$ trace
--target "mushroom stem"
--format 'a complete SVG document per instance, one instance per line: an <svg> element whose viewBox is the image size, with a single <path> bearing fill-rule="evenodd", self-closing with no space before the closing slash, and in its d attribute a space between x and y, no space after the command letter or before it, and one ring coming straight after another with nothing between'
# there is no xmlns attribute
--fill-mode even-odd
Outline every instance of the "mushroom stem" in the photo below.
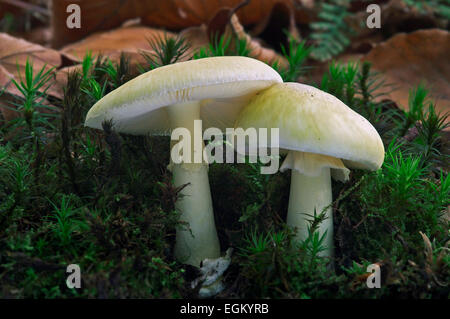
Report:
<svg viewBox="0 0 450 319"><path fill-rule="evenodd" d="M332 202L332 195L330 169L329 167L323 167L318 176L308 176L294 169L291 172L291 181L287 221L287 225L297 228L295 240L300 241L304 241L308 236L308 231L309 221L313 218L305 214L313 215L315 209L317 214L321 213L325 207L329 206ZM327 230L327 234L324 243L325 250L318 255L329 257L333 257L334 253L333 240L333 221L332 208L328 207L325 212L326 218L319 226L319 233L321 237Z"/></svg>
<svg viewBox="0 0 450 319"><path fill-rule="evenodd" d="M208 167L204 164L199 170L190 170L183 167L187 164L175 164L173 170L174 182L175 186L181 186L190 183L181 192L182 197L176 201L176 209L181 213L180 220L188 223L188 227L178 228L176 234L175 255L177 259L184 263L199 267L202 260L207 258L212 259L220 257L220 249L215 224L210 191L208 177Z"/></svg>
<svg viewBox="0 0 450 319"><path fill-rule="evenodd" d="M176 104L168 107L168 113L172 128L184 128L188 130L190 134L191 156L191 163L184 163L176 164L171 161L171 165L175 187L185 186L180 193L180 197L175 204L176 209L181 213L179 220L189 225L178 227L176 233L175 255L178 260L184 263L199 267L202 260L206 258L212 259L220 257L220 248L215 224L208 175L208 165L203 161L200 163L194 163L195 152L203 152L203 145L202 132L195 132L194 121L200 119L200 106L198 102L188 102L180 104ZM200 133L200 137L195 135ZM199 137L201 142L197 141Z"/></svg>

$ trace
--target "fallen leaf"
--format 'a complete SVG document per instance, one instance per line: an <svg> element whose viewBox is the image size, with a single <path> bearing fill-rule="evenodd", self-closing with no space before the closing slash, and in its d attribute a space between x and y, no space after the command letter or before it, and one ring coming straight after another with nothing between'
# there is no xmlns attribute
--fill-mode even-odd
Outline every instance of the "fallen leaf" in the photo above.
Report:
<svg viewBox="0 0 450 319"><path fill-rule="evenodd" d="M11 80L14 79L18 82L24 78L26 61L29 60L33 67L34 75L43 68L47 71L53 68L58 68L61 64L61 56L57 51L20 39L11 36L5 33L0 33L0 41L2 45L0 48L0 84L4 91L2 95L2 105L9 105L13 96L20 96L21 94ZM0 106L0 109L6 121L17 116L17 113L7 108ZM47 83L50 87L47 93L58 98L62 98L61 92L56 89L53 81Z"/></svg>
<svg viewBox="0 0 450 319"><path fill-rule="evenodd" d="M40 45L32 43L22 39L16 38L5 33L0 33L0 41L2 44L0 48L0 65L4 67L9 72L15 76L13 77L18 77L19 73L23 73L27 59L31 61L35 70L40 70L44 65L47 70L53 67L59 67L61 63L61 58L60 53L52 49L46 48Z"/></svg>
<svg viewBox="0 0 450 319"><path fill-rule="evenodd" d="M14 75L10 73L7 69L0 65L0 94L4 92L3 91L14 95L18 95L22 94L20 92L12 82L12 79L14 79Z"/></svg>
<svg viewBox="0 0 450 319"><path fill-rule="evenodd" d="M12 80L14 77L11 73L7 71L4 67L0 65L0 113L2 114L4 122L8 122L13 119L17 117L17 112L11 109L12 103L14 100L14 96L18 96L22 94L20 92L12 82Z"/></svg>
<svg viewBox="0 0 450 319"><path fill-rule="evenodd" d="M115 28L119 26L125 21L132 18L139 17L146 12L151 12L157 10L157 2L149 0L79 0L75 1L71 0L53 0L51 9L52 21L52 29L53 33L52 46L56 48L60 48L65 44L75 42L92 33ZM68 6L72 4L79 5L82 15L80 28L69 28L67 25L67 20L74 11L67 12Z"/></svg>
<svg viewBox="0 0 450 319"><path fill-rule="evenodd" d="M93 55L97 55L101 54L107 57L113 61L118 61L123 51L130 59L130 66L135 69L137 65L145 62L145 59L141 56L141 51L146 51L150 50L149 42L165 36L174 37L175 34L161 30L142 26L130 26L132 27L119 28L111 31L95 33L80 41L69 45L61 49L62 54L72 57L81 61L87 52L91 51Z"/></svg>
<svg viewBox="0 0 450 319"><path fill-rule="evenodd" d="M7 71L4 67L0 65L0 113L2 114L4 122L7 122L17 117L17 112L11 109L10 108L14 99L14 95L19 96L21 93L12 82L12 80L14 77L11 73Z"/></svg>
<svg viewBox="0 0 450 319"><path fill-rule="evenodd" d="M421 236L424 242L424 248L425 246L424 253L427 262L430 266L433 262L433 251L431 242L427 235L420 231L419 233Z"/></svg>
<svg viewBox="0 0 450 319"><path fill-rule="evenodd" d="M37 27L33 28L30 30L19 32L9 32L9 34L15 37L22 38L27 41L46 46L50 45L52 37L52 33L50 27L46 26L42 27L41 25L41 27Z"/></svg>
<svg viewBox="0 0 450 319"><path fill-rule="evenodd" d="M254 39L249 35L245 31L243 26L239 22L237 15L232 15L230 23L230 26L239 39L245 39L251 56L264 62L270 65L277 63L280 67L285 68L288 64L285 58L272 49L264 47L261 43Z"/></svg>
<svg viewBox="0 0 450 319"><path fill-rule="evenodd" d="M240 39L245 39L251 56L269 64L272 64L276 62L282 67L287 67L287 62L285 58L272 49L264 47L260 42L250 36L245 30L236 14L234 14L236 9L228 8L223 8L214 16L208 24L197 27L188 28L181 32L180 36L186 39L189 43L191 47L189 53L192 55L201 48L207 48L211 40L213 42L215 37L223 35L228 39L230 39L230 47L234 47L236 37Z"/></svg>
<svg viewBox="0 0 450 319"><path fill-rule="evenodd" d="M180 37L186 40L189 44L189 48L185 55L192 56L201 48L206 48L209 44L208 30L207 26L204 24L197 27L191 27L184 30L180 33Z"/></svg>
<svg viewBox="0 0 450 319"><path fill-rule="evenodd" d="M450 35L448 31L439 29L432 29L428 30L421 30L408 34L402 33L394 36L388 40L375 46L362 60L371 62L374 70L381 71L387 83L393 84L397 89L382 98L390 98L404 109L408 109L408 101L409 91L420 83L424 83L430 91L430 95L436 103L436 110L439 112L448 112L450 108L450 61L449 57L450 47Z"/></svg>
<svg viewBox="0 0 450 319"><path fill-rule="evenodd" d="M79 0L75 3L80 6L82 14L81 28L75 28L69 29L67 25L67 19L72 12L67 13L67 7L75 1L71 0L54 0L52 7L52 29L53 33L52 46L58 48L81 39L94 32L116 28L121 25L124 21L138 17L141 19L142 24L154 27L166 28L170 30L180 30L190 27L208 23L213 16L222 8L234 8L240 4L246 4L237 13L239 19L243 25L255 25L269 16L274 6L281 3L295 11L295 18L301 23L309 23L315 2L311 0L260 0L256 1L234 0L113 0Z"/></svg>
<svg viewBox="0 0 450 319"><path fill-rule="evenodd" d="M292 6L288 5L284 2L277 2L272 8L271 12L254 27L249 33L253 36L257 36L264 39L264 41L274 48L280 50L280 44L287 45L289 41L288 37L286 34L287 31L289 35L297 40L300 40L300 35L296 25L294 9Z"/></svg>
<svg viewBox="0 0 450 319"><path fill-rule="evenodd" d="M295 7L293 0L264 0L254 1L232 0L155 0L156 9L148 13L142 18L142 22L146 24L180 30L192 26L197 26L210 21L211 17L215 15L221 8L234 8L242 3L246 3L237 13L239 19L243 25L250 25L259 23L263 19L270 14L274 5L281 2L291 7Z"/></svg>

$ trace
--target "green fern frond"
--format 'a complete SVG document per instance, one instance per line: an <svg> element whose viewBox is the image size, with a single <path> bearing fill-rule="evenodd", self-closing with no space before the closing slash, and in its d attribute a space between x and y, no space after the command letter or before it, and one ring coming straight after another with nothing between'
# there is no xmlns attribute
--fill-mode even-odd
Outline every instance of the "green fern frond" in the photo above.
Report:
<svg viewBox="0 0 450 319"><path fill-rule="evenodd" d="M431 12L437 16L441 17L445 19L450 20L450 0L403 0L407 5L414 8L419 12L423 14L429 13Z"/></svg>
<svg viewBox="0 0 450 319"><path fill-rule="evenodd" d="M311 55L314 58L321 61L325 61L330 59L343 51L350 43L349 35L352 33L352 29L346 23L345 18L350 14L347 9L350 2L349 0L336 0L329 3L327 2L322 2L320 12L318 17L321 21L310 24L313 32L309 37L316 43L312 50Z"/></svg>

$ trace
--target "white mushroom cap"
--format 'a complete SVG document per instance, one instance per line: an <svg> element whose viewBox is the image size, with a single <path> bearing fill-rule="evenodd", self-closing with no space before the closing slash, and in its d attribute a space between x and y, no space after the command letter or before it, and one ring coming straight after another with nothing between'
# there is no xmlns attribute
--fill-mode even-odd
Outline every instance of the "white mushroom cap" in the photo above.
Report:
<svg viewBox="0 0 450 319"><path fill-rule="evenodd" d="M280 140L280 149L302 152L309 155L305 158L287 158L286 165L290 168L294 168L296 161L303 161L300 166L309 166L308 162L313 161L310 153L324 155L321 162L330 168L343 169L339 163L333 163L332 158L342 159L345 165L351 168L357 168L375 170L381 167L384 159L384 148L381 138L370 122L332 95L311 86L298 83L283 83L276 84L254 96L250 102L241 112L234 127L249 128L279 128ZM255 154L255 149L249 149L249 153Z"/></svg>
<svg viewBox="0 0 450 319"><path fill-rule="evenodd" d="M113 120L114 129L120 132L132 134L168 134L171 128L165 107L171 105L191 101L199 101L201 106L200 114L203 121L203 128L212 127L217 127L221 129L232 126L238 114L242 108L256 92L276 83L282 82L280 75L268 65L255 59L244 57L213 57L182 62L158 68L141 75L128 82L108 94L96 103L89 111L86 118L85 125L91 127L101 129L103 120Z"/></svg>

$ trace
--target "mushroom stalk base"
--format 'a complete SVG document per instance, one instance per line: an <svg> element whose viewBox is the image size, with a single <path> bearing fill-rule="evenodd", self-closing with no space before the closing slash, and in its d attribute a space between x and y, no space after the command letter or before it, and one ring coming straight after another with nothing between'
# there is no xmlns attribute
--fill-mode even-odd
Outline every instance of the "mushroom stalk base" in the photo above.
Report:
<svg viewBox="0 0 450 319"><path fill-rule="evenodd" d="M201 261L207 258L212 259L220 257L220 249L215 224L211 197L208 178L208 168L205 164L199 169L194 170L186 169L185 165L174 164L173 168L174 186L181 186L189 183L181 192L181 198L177 199L176 206L177 210L181 213L180 220L187 223L187 224L178 228L176 232L175 257L180 261L198 267L200 266Z"/></svg>
<svg viewBox="0 0 450 319"><path fill-rule="evenodd" d="M175 205L177 211L181 213L179 220L187 224L178 226L176 233L175 256L179 261L188 264L199 267L202 260L207 258L212 259L220 257L220 248L214 218L208 175L208 166L206 162L194 163L194 144L199 143L198 139L200 138L200 151L203 151L203 141L202 136L194 136L203 132L194 132L194 120L200 119L200 107L198 102L188 102L188 103L172 105L168 107L168 114L173 128L185 128L190 132L192 158L191 156L191 163L182 163L178 164L171 162L171 166L175 187L186 185L180 192L180 196Z"/></svg>
<svg viewBox="0 0 450 319"><path fill-rule="evenodd" d="M291 181L287 221L288 225L297 229L295 239L298 241L304 241L308 236L308 226L311 224L307 221L313 218L304 214L314 215L314 208L317 215L321 213L323 209L332 203L332 194L331 185L330 168L323 167L318 176L307 176L294 169L291 172ZM333 242L333 222L332 207L326 208L326 218L319 226L319 232L321 237L326 230L328 232L324 241L325 250L318 254L325 257L333 257L334 253Z"/></svg>

